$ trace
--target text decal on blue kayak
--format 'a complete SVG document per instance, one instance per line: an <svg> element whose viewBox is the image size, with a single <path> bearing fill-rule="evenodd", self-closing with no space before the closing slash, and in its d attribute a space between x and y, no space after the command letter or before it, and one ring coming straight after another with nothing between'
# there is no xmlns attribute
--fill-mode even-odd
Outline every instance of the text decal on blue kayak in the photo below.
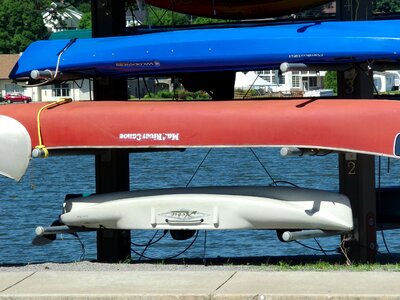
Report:
<svg viewBox="0 0 400 300"><path fill-rule="evenodd" d="M160 62L158 61L146 61L142 62L116 62L116 67L123 68L156 68L160 67Z"/></svg>
<svg viewBox="0 0 400 300"><path fill-rule="evenodd" d="M179 141L180 139L179 133L122 133L118 136L120 140L135 141Z"/></svg>
<svg viewBox="0 0 400 300"><path fill-rule="evenodd" d="M308 58L319 58L324 57L324 54L322 53L307 53L305 54L290 54L289 57L291 59Z"/></svg>

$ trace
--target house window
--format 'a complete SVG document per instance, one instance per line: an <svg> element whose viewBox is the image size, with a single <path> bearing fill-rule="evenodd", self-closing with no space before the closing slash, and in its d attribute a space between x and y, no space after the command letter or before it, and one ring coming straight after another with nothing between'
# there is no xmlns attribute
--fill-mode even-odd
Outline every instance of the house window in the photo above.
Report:
<svg viewBox="0 0 400 300"><path fill-rule="evenodd" d="M282 74L280 74L279 77L279 84L285 84L285 76Z"/></svg>
<svg viewBox="0 0 400 300"><path fill-rule="evenodd" d="M309 77L309 87L312 88L316 87L318 86L317 77Z"/></svg>
<svg viewBox="0 0 400 300"><path fill-rule="evenodd" d="M5 84L5 89L6 93L18 92L22 93L24 92L24 88L21 86L16 84L10 83L12 84Z"/></svg>
<svg viewBox="0 0 400 300"><path fill-rule="evenodd" d="M58 84L54 84L52 90L52 96L55 97L69 97L70 95L70 84L66 83L56 83Z"/></svg>
<svg viewBox="0 0 400 300"><path fill-rule="evenodd" d="M279 74L276 70L263 70L265 71L260 71L256 73L259 74L261 78L267 81L272 84L285 84L285 77L283 74ZM276 77L278 74L278 80L277 77Z"/></svg>
<svg viewBox="0 0 400 300"><path fill-rule="evenodd" d="M292 87L295 88L299 88L300 86L300 76L298 75L293 75L292 78Z"/></svg>

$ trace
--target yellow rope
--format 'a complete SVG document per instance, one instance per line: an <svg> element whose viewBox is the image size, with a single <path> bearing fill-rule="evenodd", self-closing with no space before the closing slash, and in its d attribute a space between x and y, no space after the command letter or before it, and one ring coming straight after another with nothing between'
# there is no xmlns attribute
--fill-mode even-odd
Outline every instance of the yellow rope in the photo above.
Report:
<svg viewBox="0 0 400 300"><path fill-rule="evenodd" d="M72 102L72 98L62 98L54 102L48 104L44 106L38 111L37 116L37 121L38 139L39 145L36 146L35 149L42 150L45 158L49 155L48 151L43 143L43 141L41 131L41 125L40 116L43 110L55 107L64 104Z"/></svg>

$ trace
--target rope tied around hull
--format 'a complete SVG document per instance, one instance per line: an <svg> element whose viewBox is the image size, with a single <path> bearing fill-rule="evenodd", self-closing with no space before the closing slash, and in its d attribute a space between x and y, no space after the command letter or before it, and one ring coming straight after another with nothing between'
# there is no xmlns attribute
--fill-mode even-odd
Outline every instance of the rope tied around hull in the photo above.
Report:
<svg viewBox="0 0 400 300"><path fill-rule="evenodd" d="M42 111L72 102L72 98L62 98L54 102L48 104L39 109L38 113L37 114L37 122L38 140L39 144L33 149L32 153L32 157L39 157L46 158L50 155L49 154L48 150L44 144L43 141L41 130L41 119L40 119Z"/></svg>

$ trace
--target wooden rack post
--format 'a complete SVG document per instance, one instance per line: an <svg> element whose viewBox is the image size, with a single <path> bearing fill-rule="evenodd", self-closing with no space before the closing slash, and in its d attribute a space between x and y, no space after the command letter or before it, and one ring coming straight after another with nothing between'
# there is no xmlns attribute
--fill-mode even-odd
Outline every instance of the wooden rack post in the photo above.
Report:
<svg viewBox="0 0 400 300"><path fill-rule="evenodd" d="M96 193L102 193L124 191L129 190L129 152L122 150L111 150L104 154L100 154L96 155L95 163L96 169ZM92 0L92 37L102 37L124 35L126 28L125 5L125 1L99 0ZM97 257L98 261L116 262L123 261L130 258L130 231L120 230L98 230L97 235ZM95 101L108 100L128 100L127 87L127 79L121 79L101 78L94 80L93 89ZM103 123L103 120L98 121Z"/></svg>
<svg viewBox="0 0 400 300"><path fill-rule="evenodd" d="M375 176L375 161L374 156L361 154L348 153L339 155L339 166L340 188L341 193L346 194L350 199L353 211L354 227L354 234L350 241L345 243L348 250L348 256L352 261L363 262L374 262L376 254L376 209ZM364 65L355 65L354 68L344 72L338 72L338 95L340 98L363 99L369 99L373 98L373 75ZM372 15L372 1L368 0L337 0L337 20L356 21L369 20Z"/></svg>

